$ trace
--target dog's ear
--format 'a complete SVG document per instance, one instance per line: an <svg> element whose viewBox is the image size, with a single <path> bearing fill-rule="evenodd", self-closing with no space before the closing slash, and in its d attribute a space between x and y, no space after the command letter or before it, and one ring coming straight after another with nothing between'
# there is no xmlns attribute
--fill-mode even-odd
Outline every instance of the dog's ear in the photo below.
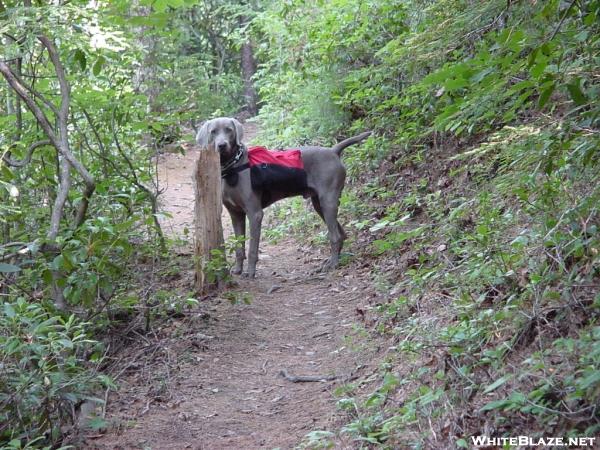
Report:
<svg viewBox="0 0 600 450"><path fill-rule="evenodd" d="M234 125L236 133L236 143L238 147L242 146L242 142L244 133L242 124L236 119L232 118L231 120L233 125Z"/></svg>
<svg viewBox="0 0 600 450"><path fill-rule="evenodd" d="M209 135L208 131L209 125L211 121L207 119L202 125L198 131L196 136L196 140L197 144L203 147L207 147L208 145Z"/></svg>

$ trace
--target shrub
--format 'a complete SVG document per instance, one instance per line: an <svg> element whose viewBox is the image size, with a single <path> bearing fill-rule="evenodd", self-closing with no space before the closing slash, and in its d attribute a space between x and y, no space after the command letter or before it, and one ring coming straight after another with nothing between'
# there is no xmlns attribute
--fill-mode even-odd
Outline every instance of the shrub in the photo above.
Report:
<svg viewBox="0 0 600 450"><path fill-rule="evenodd" d="M90 397L105 378L98 375L86 357L98 344L86 337L85 324L79 321L72 315L67 318L50 314L40 303L29 303L21 297L12 303L6 302L0 306L0 446L8 444L12 448L33 443L39 444L46 443L55 444L63 433L66 425L75 423L75 408L84 400L101 401ZM100 357L94 352L91 359L98 364Z"/></svg>

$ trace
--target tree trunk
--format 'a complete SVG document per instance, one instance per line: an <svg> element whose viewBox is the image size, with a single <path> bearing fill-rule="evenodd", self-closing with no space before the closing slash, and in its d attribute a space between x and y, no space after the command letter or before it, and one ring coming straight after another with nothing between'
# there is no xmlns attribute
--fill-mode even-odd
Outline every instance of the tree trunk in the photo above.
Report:
<svg viewBox="0 0 600 450"><path fill-rule="evenodd" d="M133 75L133 84L135 92L145 95L148 99L148 113L158 112L159 108L158 99L160 84L158 78L157 58L158 46L158 38L149 27L143 26L133 28L133 32L137 35L136 39L139 46L144 52L144 57L143 62L137 69ZM131 8L135 15L143 17L151 16L152 10L150 6L140 6L141 1L132 2ZM150 142L151 136L148 134L144 139L147 145Z"/></svg>
<svg viewBox="0 0 600 450"><path fill-rule="evenodd" d="M198 294L202 295L213 289L217 288L224 275L223 271L226 270L223 231L221 219L222 209L220 164L219 155L212 146L201 149L194 173L195 203L195 288Z"/></svg>
<svg viewBox="0 0 600 450"><path fill-rule="evenodd" d="M258 112L258 97L252 78L255 74L257 69L252 43L248 40L241 45L241 61L242 75L244 83L244 96L246 104L246 109L251 116L255 116Z"/></svg>

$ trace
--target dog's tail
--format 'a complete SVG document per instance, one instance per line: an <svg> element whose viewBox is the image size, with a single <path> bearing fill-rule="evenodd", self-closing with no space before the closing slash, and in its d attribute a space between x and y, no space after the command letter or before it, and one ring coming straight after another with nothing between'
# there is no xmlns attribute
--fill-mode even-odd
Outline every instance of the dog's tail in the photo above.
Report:
<svg viewBox="0 0 600 450"><path fill-rule="evenodd" d="M342 151L347 147L351 145L355 144L365 139L371 135L372 131L368 131L358 135L344 140L334 145L331 149L339 156L341 156Z"/></svg>

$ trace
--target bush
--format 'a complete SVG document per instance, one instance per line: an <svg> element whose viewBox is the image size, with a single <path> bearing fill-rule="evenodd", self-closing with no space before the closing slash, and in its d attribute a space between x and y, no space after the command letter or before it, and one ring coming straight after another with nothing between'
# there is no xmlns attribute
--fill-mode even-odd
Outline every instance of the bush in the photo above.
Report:
<svg viewBox="0 0 600 450"><path fill-rule="evenodd" d="M85 324L79 321L72 315L66 319L49 313L41 304L28 302L22 298L12 303L5 303L0 306L0 446L8 444L11 449L30 444L56 444L68 424L74 424L76 407L84 400L101 401L91 397L104 378L97 374L94 367L86 357L98 344L86 337ZM94 353L92 359L97 364L100 358L98 353Z"/></svg>

